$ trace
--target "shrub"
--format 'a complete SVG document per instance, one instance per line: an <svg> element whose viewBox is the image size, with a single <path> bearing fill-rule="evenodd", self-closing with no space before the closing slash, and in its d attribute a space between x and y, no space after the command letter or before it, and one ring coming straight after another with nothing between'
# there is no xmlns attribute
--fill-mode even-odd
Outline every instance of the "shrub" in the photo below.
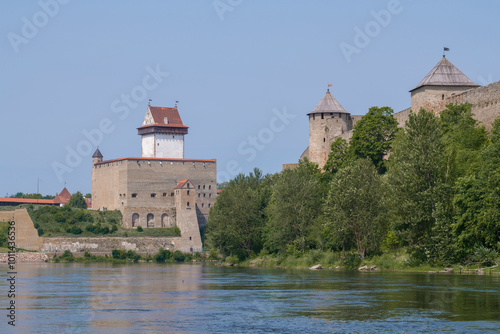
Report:
<svg viewBox="0 0 500 334"><path fill-rule="evenodd" d="M217 260L218 256L217 252L213 247L211 250L210 248L209 255L209 260Z"/></svg>
<svg viewBox="0 0 500 334"><path fill-rule="evenodd" d="M160 248L157 254L154 255L154 261L160 263L164 263L168 260L172 259L172 252L169 250L165 250L162 248Z"/></svg>
<svg viewBox="0 0 500 334"><path fill-rule="evenodd" d="M362 261L361 256L360 258L359 254L347 254L343 260L342 263L347 269L357 269L360 265Z"/></svg>
<svg viewBox="0 0 500 334"><path fill-rule="evenodd" d="M127 252L124 250L119 250L116 249L112 250L112 257L115 259L121 259L123 260L127 258Z"/></svg>
<svg viewBox="0 0 500 334"><path fill-rule="evenodd" d="M38 235L41 236L45 233L44 232L43 228L39 227L41 228L38 228Z"/></svg>
<svg viewBox="0 0 500 334"><path fill-rule="evenodd" d="M235 264L239 263L239 258L236 256L229 256L225 258L225 262L229 263L230 264Z"/></svg>
<svg viewBox="0 0 500 334"><path fill-rule="evenodd" d="M137 229L138 232L143 232L143 228L140 226L138 226Z"/></svg>
<svg viewBox="0 0 500 334"><path fill-rule="evenodd" d="M75 226L72 227L67 229L67 233L69 233L77 235L81 234L83 232L81 228L77 227L73 227Z"/></svg>
<svg viewBox="0 0 500 334"><path fill-rule="evenodd" d="M183 254L180 250L177 250L173 253L173 257L176 262L184 262L185 260L185 254Z"/></svg>
<svg viewBox="0 0 500 334"><path fill-rule="evenodd" d="M67 250L61 255L60 259L63 260L70 262L74 262L76 260L71 252L72 251Z"/></svg>

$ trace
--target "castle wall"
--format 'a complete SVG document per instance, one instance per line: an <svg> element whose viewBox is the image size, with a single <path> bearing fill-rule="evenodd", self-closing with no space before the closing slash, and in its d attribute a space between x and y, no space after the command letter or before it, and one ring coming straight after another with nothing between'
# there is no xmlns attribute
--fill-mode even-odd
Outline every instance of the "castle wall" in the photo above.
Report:
<svg viewBox="0 0 500 334"><path fill-rule="evenodd" d="M405 127L406 121L408 120L409 116L409 115L412 111L411 107L403 110L393 114L393 117L397 120L399 128L400 127Z"/></svg>
<svg viewBox="0 0 500 334"><path fill-rule="evenodd" d="M124 196L122 195L127 193L126 183L125 181L127 173L127 166L125 161L121 160L102 164L94 164L92 172L92 203L93 209L100 210L122 210L124 206Z"/></svg>
<svg viewBox="0 0 500 334"><path fill-rule="evenodd" d="M173 226L172 220L175 215L175 208L174 189L178 182L188 178L194 187L193 193L195 197L193 204L197 204L201 215L207 218L210 208L215 203L216 195L216 160L194 160L138 159L128 158L95 164L93 170L93 209L121 210L123 217L123 226L127 228L140 226L144 228L148 227L147 216L151 213L154 217L150 223L149 227L164 227ZM132 225L134 213L139 216L136 224ZM165 214L170 217L162 220Z"/></svg>
<svg viewBox="0 0 500 334"><path fill-rule="evenodd" d="M493 121L500 115L500 81L491 84L458 94L451 96L447 99L445 104L452 103L462 104L467 102L472 105L472 112L475 116L473 117L485 125L487 130L491 130Z"/></svg>
<svg viewBox="0 0 500 334"><path fill-rule="evenodd" d="M422 108L426 109L426 110L435 112L436 114L440 111L444 109L448 99L454 94L458 94L466 91L471 90L471 87L463 86L464 87L456 86L423 86L411 92L411 108L414 112L418 112Z"/></svg>

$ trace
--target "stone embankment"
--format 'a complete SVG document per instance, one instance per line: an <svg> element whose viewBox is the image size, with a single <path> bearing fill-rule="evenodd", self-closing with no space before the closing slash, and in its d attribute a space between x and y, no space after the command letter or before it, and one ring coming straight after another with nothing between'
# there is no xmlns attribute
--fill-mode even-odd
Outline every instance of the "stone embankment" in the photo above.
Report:
<svg viewBox="0 0 500 334"><path fill-rule="evenodd" d="M44 253L34 253L27 252L23 253L16 253L15 258L16 263L36 263L45 262L48 260L48 256ZM0 264L6 264L8 259L8 253L0 253Z"/></svg>

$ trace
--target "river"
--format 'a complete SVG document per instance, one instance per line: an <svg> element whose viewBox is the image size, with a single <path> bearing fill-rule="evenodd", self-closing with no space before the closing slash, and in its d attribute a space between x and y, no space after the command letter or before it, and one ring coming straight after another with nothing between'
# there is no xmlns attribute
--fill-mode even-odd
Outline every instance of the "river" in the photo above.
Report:
<svg viewBox="0 0 500 334"><path fill-rule="evenodd" d="M16 327L7 324L8 290L6 266L0 266L0 287L2 315L0 321L0 333L275 333L371 333L375 332L404 333L420 332L495 333L500 332L500 275L473 275L343 271L322 270L318 271L227 267L197 264L67 264L44 263L18 265L15 285Z"/></svg>

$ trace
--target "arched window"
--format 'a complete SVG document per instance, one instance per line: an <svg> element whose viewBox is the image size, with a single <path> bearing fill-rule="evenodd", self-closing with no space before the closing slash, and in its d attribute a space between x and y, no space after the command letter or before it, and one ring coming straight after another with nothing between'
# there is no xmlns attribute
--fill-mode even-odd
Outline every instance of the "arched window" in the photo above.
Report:
<svg viewBox="0 0 500 334"><path fill-rule="evenodd" d="M154 215L150 213L147 216L147 227L149 228L153 228L154 226Z"/></svg>
<svg viewBox="0 0 500 334"><path fill-rule="evenodd" d="M132 227L138 226L137 225L139 222L139 214L135 213L132 216Z"/></svg>

